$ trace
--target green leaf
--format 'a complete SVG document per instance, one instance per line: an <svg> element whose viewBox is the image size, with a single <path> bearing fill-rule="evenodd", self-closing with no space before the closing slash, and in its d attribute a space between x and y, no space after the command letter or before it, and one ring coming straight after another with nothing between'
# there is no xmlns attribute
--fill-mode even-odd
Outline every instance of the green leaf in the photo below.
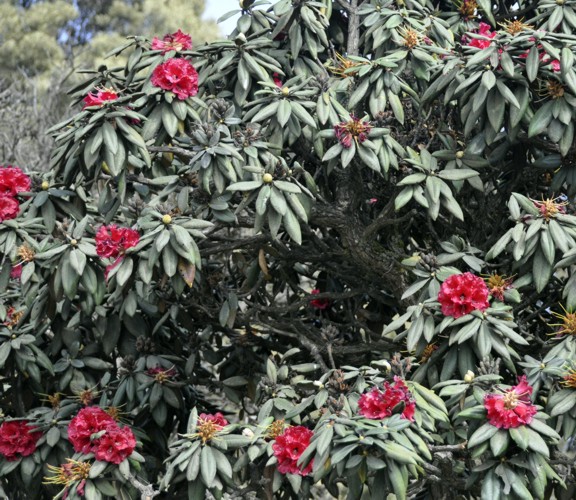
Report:
<svg viewBox="0 0 576 500"><path fill-rule="evenodd" d="M474 432L470 437L468 441L468 448L472 448L477 446L490 439L498 432L498 428L488 423L485 423Z"/></svg>
<svg viewBox="0 0 576 500"><path fill-rule="evenodd" d="M260 215L264 215L266 211L267 204L271 194L271 185L263 185L259 192L256 202L256 212Z"/></svg>
<svg viewBox="0 0 576 500"><path fill-rule="evenodd" d="M549 458L550 454L549 449L547 445L544 440L539 433L535 431L530 428L526 428L526 432L527 432L529 436L528 441L528 448L548 458Z"/></svg>
<svg viewBox="0 0 576 500"><path fill-rule="evenodd" d="M283 224L286 230L293 241L300 245L302 242L302 238L300 225L297 218L294 214L290 208L286 207L286 212L283 218Z"/></svg>
<svg viewBox="0 0 576 500"><path fill-rule="evenodd" d="M541 134L545 132L553 117L552 114L553 102L549 101L539 108L531 119L528 131L528 138L533 137Z"/></svg>
<svg viewBox="0 0 576 500"><path fill-rule="evenodd" d="M535 253L533 260L532 272L535 285L538 292L541 292L545 287L549 281L552 274L552 266L548 260L545 257L542 251L538 248Z"/></svg>
<svg viewBox="0 0 576 500"><path fill-rule="evenodd" d="M202 479L204 483L207 487L212 487L216 474L217 470L217 466L215 457L213 451L210 446L204 446L201 451L200 456L200 471Z"/></svg>
<svg viewBox="0 0 576 500"><path fill-rule="evenodd" d="M560 439L560 435L553 429L539 419L533 418L529 425L529 427L540 434L541 434L554 439Z"/></svg>
<svg viewBox="0 0 576 500"><path fill-rule="evenodd" d="M497 433L494 434L490 440L490 446L492 453L495 457L499 456L504 453L507 449L509 442L509 433L503 429L499 429Z"/></svg>
<svg viewBox="0 0 576 500"><path fill-rule="evenodd" d="M277 114L277 119L281 127L285 127L292 113L292 108L290 104L290 101L286 99L282 99L279 104Z"/></svg>
<svg viewBox="0 0 576 500"><path fill-rule="evenodd" d="M540 61L539 56L539 49L535 44L530 50L526 59L526 72L528 80L532 82L537 78Z"/></svg>
<svg viewBox="0 0 576 500"><path fill-rule="evenodd" d="M482 85L488 90L492 89L496 84L496 77L492 71L488 70L483 72L482 79Z"/></svg>
<svg viewBox="0 0 576 500"><path fill-rule="evenodd" d="M562 399L551 408L550 412L550 416L553 417L564 414L572 409L576 403L576 391L572 391L564 390L562 393Z"/></svg>

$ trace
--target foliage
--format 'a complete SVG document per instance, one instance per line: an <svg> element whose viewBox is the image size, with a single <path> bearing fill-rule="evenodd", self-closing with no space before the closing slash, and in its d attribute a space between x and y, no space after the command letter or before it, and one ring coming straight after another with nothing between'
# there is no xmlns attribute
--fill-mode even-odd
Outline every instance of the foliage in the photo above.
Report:
<svg viewBox="0 0 576 500"><path fill-rule="evenodd" d="M572 1L431 3L425 0L280 0L272 4L243 0L236 30L230 39L154 51L145 36L134 36L115 51L123 64L102 66L70 91L77 113L51 129L55 139L48 173L31 174L30 191L14 190L4 174L0 202L20 203L19 215L3 210L0 234L1 345L3 434L20 429L4 448L0 471L3 490L13 498L148 498L158 494L166 498L309 498L320 485L333 497L408 498L572 498L576 484L573 465L576 424L576 247L574 140L576 14Z"/></svg>

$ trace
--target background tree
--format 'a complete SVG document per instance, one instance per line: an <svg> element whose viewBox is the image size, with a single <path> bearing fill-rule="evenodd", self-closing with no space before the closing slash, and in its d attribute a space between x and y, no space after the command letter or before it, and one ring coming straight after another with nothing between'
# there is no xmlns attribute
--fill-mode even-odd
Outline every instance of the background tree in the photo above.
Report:
<svg viewBox="0 0 576 500"><path fill-rule="evenodd" d="M424 0L281 0L270 6L245 0L233 38L195 46L180 30L152 40L138 35L117 49L122 64L101 66L70 91L79 112L51 129L55 137L49 172L27 176L15 167L0 168L0 246L3 253L0 364L3 370L0 477L5 491L16 497L164 497L309 498L320 484L334 497L346 489L348 498L502 498L573 498L575 486L576 372L574 361L576 326L573 108L576 104L574 61L576 14L570 1L433 4Z"/></svg>

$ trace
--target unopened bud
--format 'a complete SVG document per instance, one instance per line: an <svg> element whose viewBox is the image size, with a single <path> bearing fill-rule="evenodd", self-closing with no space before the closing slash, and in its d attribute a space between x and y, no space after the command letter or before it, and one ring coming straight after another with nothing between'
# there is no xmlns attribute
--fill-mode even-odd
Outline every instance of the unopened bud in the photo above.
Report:
<svg viewBox="0 0 576 500"><path fill-rule="evenodd" d="M172 222L172 218L169 214L165 214L162 218L162 220L163 224L167 225L171 223Z"/></svg>
<svg viewBox="0 0 576 500"><path fill-rule="evenodd" d="M263 182L267 184L272 183L273 179L273 176L269 173L265 173L262 178Z"/></svg>
<svg viewBox="0 0 576 500"><path fill-rule="evenodd" d="M474 380L475 376L474 372L473 372L470 370L468 370L465 375L464 377L464 381L469 384Z"/></svg>
<svg viewBox="0 0 576 500"><path fill-rule="evenodd" d="M290 91L291 90L287 87L283 87L282 89L282 93L284 96L288 96Z"/></svg>
<svg viewBox="0 0 576 500"><path fill-rule="evenodd" d="M76 239L72 239L70 242L71 247L72 246L76 246L78 243Z"/></svg>
<svg viewBox="0 0 576 500"><path fill-rule="evenodd" d="M455 156L459 159L463 158L464 154L465 154L464 151L458 151Z"/></svg>
<svg viewBox="0 0 576 500"><path fill-rule="evenodd" d="M250 429L248 428L244 428L242 432L242 435L246 437L251 438L254 436L254 432Z"/></svg>
<svg viewBox="0 0 576 500"><path fill-rule="evenodd" d="M48 190L49 188L49 182L45 180L45 181L42 182L41 186L42 190Z"/></svg>

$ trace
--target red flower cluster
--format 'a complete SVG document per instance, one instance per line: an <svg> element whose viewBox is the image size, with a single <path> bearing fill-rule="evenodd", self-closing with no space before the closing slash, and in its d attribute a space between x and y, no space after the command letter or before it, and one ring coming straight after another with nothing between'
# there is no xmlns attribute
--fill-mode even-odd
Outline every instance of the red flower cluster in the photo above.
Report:
<svg viewBox="0 0 576 500"><path fill-rule="evenodd" d="M198 90L198 74L195 68L188 60L180 58L172 58L154 68L151 80L152 84L165 90L172 91L181 101L197 94Z"/></svg>
<svg viewBox="0 0 576 500"><path fill-rule="evenodd" d="M136 442L133 432L129 427L120 427L112 417L99 407L94 406L84 408L73 418L68 427L68 437L76 452L87 453L94 453L97 460L118 464L131 455L135 448Z"/></svg>
<svg viewBox="0 0 576 500"><path fill-rule="evenodd" d="M530 396L532 393L533 389L527 382L525 375L518 378L518 384L505 391L504 393L496 393L486 394L484 398L484 405L487 412L487 416L490 424L496 427L505 429L514 428L530 423L537 412L536 406L531 403Z"/></svg>
<svg viewBox="0 0 576 500"><path fill-rule="evenodd" d="M451 276L442 284L438 296L438 300L442 307L442 313L447 316L452 316L458 318L476 310L484 311L489 306L488 299L489 291L484 281L479 277L469 272L461 274L456 274Z"/></svg>
<svg viewBox="0 0 576 500"><path fill-rule="evenodd" d="M96 251L98 256L102 258L107 258L116 259L114 263L106 267L106 277L111 270L121 262L126 250L137 245L139 241L139 233L134 229L119 227L113 224L108 226L101 226L97 233L95 238L96 242Z"/></svg>
<svg viewBox="0 0 576 500"><path fill-rule="evenodd" d="M310 301L310 305L315 308L317 309L324 310L328 308L330 304L330 303L329 299L324 298L322 299L311 299ZM320 293L320 289L314 289L311 291L311 295L316 295Z"/></svg>
<svg viewBox="0 0 576 500"><path fill-rule="evenodd" d="M108 226L101 226L96 235L96 251L99 257L104 258L110 258L114 259L124 254L126 250L137 245L139 241L139 233L134 229L119 227L113 224Z"/></svg>
<svg viewBox="0 0 576 500"><path fill-rule="evenodd" d="M228 425L229 423L225 418L222 413L218 412L215 414L211 414L201 413L198 417L198 425L202 425L208 422L212 423L216 427L220 430L224 427Z"/></svg>
<svg viewBox="0 0 576 500"><path fill-rule="evenodd" d="M30 179L20 168L7 165L0 167L0 222L17 217L20 208L19 203L16 197L18 193L23 192L30 191L31 187L31 183Z"/></svg>
<svg viewBox="0 0 576 500"><path fill-rule="evenodd" d="M473 38L467 45L471 47L474 47L482 49L488 48L492 42L491 41L498 33L490 31L491 26L486 23L481 22L478 29L477 34L484 36L489 39L483 39Z"/></svg>
<svg viewBox="0 0 576 500"><path fill-rule="evenodd" d="M0 454L8 461L14 461L22 457L31 455L36 449L37 442L43 434L37 430L37 427L29 425L28 421L22 420L16 421L4 421L0 427Z"/></svg>
<svg viewBox="0 0 576 500"><path fill-rule="evenodd" d="M87 107L97 106L101 106L107 102L114 101L118 98L118 94L112 89L105 89L98 89L95 93L91 92L83 99L83 110Z"/></svg>
<svg viewBox="0 0 576 500"><path fill-rule="evenodd" d="M312 431L303 426L295 426L286 428L283 433L276 438L272 446L274 454L278 461L278 471L283 474L296 474L305 476L311 473L313 466L313 460L309 462L307 466L303 469L296 463L308 446L313 435Z"/></svg>
<svg viewBox="0 0 576 500"><path fill-rule="evenodd" d="M360 415L370 419L382 419L390 416L402 409L401 417L408 420L413 421L416 406L411 394L402 378L395 376L393 385L386 381L384 384L384 389L372 388L370 392L363 394L358 401L359 411Z"/></svg>
<svg viewBox="0 0 576 500"><path fill-rule="evenodd" d="M151 45L151 50L161 50L163 55L164 54L170 51L177 51L188 50L192 48L192 40L190 35L184 33L179 29L177 32L165 35L162 40L156 37L153 38Z"/></svg>
<svg viewBox="0 0 576 500"><path fill-rule="evenodd" d="M342 122L334 126L334 129L336 137L342 146L347 149L352 146L352 141L356 141L358 143L362 143L368 139L368 134L372 128L370 121L363 121L351 114L351 119L347 122Z"/></svg>

